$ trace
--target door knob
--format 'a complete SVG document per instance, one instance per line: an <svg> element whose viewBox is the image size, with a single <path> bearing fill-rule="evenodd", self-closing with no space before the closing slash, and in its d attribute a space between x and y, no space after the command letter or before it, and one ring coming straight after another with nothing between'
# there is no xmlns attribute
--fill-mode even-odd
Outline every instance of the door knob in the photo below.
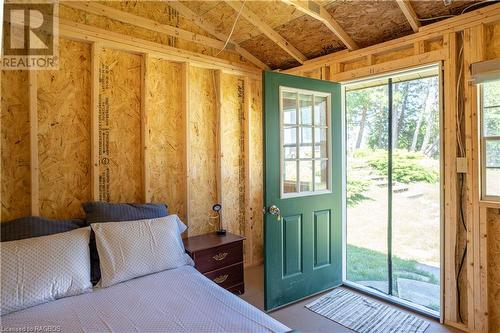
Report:
<svg viewBox="0 0 500 333"><path fill-rule="evenodd" d="M277 217L277 221L280 221L281 219L281 213L279 208L275 205L271 205L268 210L268 212L272 215L276 216Z"/></svg>

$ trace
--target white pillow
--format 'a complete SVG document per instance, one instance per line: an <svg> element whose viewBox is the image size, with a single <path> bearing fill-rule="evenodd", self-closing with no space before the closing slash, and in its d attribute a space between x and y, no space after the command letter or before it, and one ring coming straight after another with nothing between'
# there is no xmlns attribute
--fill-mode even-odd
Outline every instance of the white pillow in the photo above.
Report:
<svg viewBox="0 0 500 333"><path fill-rule="evenodd" d="M180 233L185 230L185 226L176 215L170 215L166 217L134 221L118 222L95 223L91 224L96 236L96 243L100 262L101 278L98 287L106 287L134 278L164 270L176 268L188 264L192 264L192 260L185 252Z"/></svg>
<svg viewBox="0 0 500 333"><path fill-rule="evenodd" d="M1 315L16 311L60 298L80 294L91 290L89 242L90 228L86 227L57 234L7 242L2 242L0 251L1 261Z"/></svg>

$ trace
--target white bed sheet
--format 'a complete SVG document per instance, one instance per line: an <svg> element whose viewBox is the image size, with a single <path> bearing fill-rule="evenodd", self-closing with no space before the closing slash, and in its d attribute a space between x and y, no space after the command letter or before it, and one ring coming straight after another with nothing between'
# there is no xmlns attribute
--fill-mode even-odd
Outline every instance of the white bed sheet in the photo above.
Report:
<svg viewBox="0 0 500 333"><path fill-rule="evenodd" d="M238 297L221 288L198 272L192 266L184 266L179 268L165 271L131 280L103 289L96 289L91 293L65 298L30 308L1 317L2 329L10 331L14 328L29 329L33 327L49 326L48 330L64 332L233 332L286 332L290 329Z"/></svg>

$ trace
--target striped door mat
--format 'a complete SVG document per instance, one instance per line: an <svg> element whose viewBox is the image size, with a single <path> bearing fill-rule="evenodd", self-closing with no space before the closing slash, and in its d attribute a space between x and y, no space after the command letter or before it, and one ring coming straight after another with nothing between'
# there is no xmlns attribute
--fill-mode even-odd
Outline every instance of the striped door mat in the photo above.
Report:
<svg viewBox="0 0 500 333"><path fill-rule="evenodd" d="M385 304L360 295L345 289L338 288L305 306L312 311L332 320L350 329L360 333L424 333L429 326L429 322L418 317Z"/></svg>

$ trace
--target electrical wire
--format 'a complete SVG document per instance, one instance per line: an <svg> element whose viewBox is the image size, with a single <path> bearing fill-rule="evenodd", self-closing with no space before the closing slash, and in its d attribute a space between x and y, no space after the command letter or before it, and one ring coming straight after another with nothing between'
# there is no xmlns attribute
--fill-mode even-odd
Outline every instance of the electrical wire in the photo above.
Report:
<svg viewBox="0 0 500 333"><path fill-rule="evenodd" d="M245 5L246 0L244 0L238 13L234 22L231 30L229 34L223 47L216 55L217 56L226 48L231 38L237 23Z"/></svg>
<svg viewBox="0 0 500 333"><path fill-rule="evenodd" d="M434 17L424 18L415 18L419 21L433 21L438 19L442 19L449 18L457 16L456 14L451 14L447 15L443 15ZM476 2L466 7L462 10L460 14L464 14L469 9L482 4L489 2L495 2L499 0L483 0L485 1L477 2Z"/></svg>
<svg viewBox="0 0 500 333"><path fill-rule="evenodd" d="M466 7L462 10L461 14L463 14L469 9L476 6L489 2L495 2L498 0L484 0L484 1L472 3L472 4Z"/></svg>

